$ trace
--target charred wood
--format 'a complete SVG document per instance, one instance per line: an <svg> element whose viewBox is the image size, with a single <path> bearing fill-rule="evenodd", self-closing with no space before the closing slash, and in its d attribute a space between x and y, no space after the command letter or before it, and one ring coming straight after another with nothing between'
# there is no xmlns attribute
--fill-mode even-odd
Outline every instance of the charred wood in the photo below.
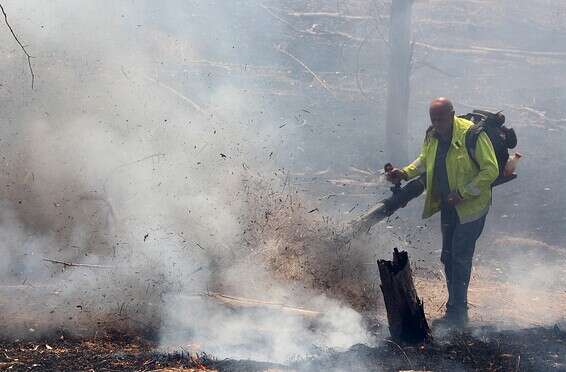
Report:
<svg viewBox="0 0 566 372"><path fill-rule="evenodd" d="M387 313L390 333L393 340L402 343L418 343L427 341L432 338L430 329L427 322L424 312L423 302L418 297L414 284L407 251L400 252L395 248L392 261L384 260L377 260L381 281L381 288L383 295Z"/></svg>

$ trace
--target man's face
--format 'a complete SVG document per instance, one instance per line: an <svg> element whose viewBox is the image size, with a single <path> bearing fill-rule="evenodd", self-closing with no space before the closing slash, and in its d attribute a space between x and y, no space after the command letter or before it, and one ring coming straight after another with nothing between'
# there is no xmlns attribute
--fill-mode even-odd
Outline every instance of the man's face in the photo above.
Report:
<svg viewBox="0 0 566 372"><path fill-rule="evenodd" d="M431 107L429 112L432 125L437 132L441 134L448 134L450 131L453 124L454 116L454 111L448 108L444 107L436 107Z"/></svg>

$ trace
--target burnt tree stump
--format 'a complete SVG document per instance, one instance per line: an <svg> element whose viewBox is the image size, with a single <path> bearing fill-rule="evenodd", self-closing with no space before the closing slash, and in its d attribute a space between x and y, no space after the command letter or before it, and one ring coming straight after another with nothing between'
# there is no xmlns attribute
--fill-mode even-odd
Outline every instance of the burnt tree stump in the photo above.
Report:
<svg viewBox="0 0 566 372"><path fill-rule="evenodd" d="M389 325L389 329L393 340L404 343L420 343L431 339L431 332L426 319L424 312L423 302L418 297L414 284L408 256L406 251L399 252L395 247L392 261L382 260L377 260L381 281L381 288L383 295L386 308Z"/></svg>

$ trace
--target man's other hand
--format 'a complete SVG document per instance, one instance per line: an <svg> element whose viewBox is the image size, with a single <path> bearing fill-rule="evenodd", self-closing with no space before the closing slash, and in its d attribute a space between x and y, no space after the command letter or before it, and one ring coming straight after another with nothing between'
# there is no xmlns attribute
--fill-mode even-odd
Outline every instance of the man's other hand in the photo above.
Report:
<svg viewBox="0 0 566 372"><path fill-rule="evenodd" d="M408 178L407 177L406 173L401 170L397 168L394 168L387 172L386 173L386 179L390 182L394 184L399 184L401 180L405 180Z"/></svg>
<svg viewBox="0 0 566 372"><path fill-rule="evenodd" d="M463 199L457 191L452 191L447 197L447 202L449 206L453 207L457 205L463 201Z"/></svg>

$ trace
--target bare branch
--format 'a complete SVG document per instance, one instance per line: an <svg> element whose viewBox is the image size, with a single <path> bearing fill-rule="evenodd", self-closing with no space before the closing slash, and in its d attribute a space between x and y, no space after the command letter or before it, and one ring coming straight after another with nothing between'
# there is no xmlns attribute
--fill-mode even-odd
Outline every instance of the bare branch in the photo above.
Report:
<svg viewBox="0 0 566 372"><path fill-rule="evenodd" d="M22 50L23 52L26 56L30 73L31 75L31 86L33 90L34 88L35 76L32 65L31 60L32 57L28 52L17 36L9 23L7 13L6 13L4 8L0 2L0 9L4 17L4 21L6 25L11 33L13 37Z"/></svg>

